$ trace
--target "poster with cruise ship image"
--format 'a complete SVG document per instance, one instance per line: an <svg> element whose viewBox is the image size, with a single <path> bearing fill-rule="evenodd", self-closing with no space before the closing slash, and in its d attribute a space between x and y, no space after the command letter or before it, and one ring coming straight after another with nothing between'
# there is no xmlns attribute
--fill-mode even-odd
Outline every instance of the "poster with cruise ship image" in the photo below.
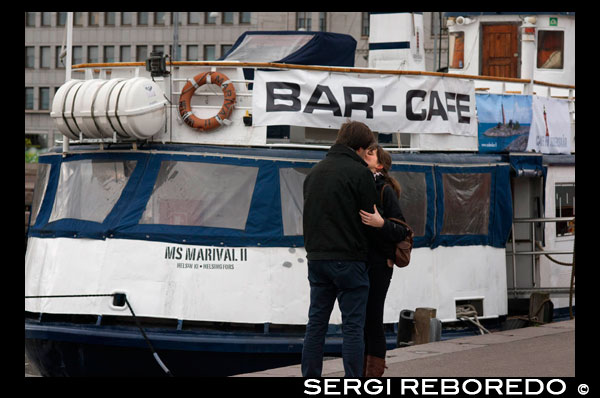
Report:
<svg viewBox="0 0 600 398"><path fill-rule="evenodd" d="M525 152L527 148L530 127L532 119L532 96L514 95L476 94L476 101L478 120L478 130L479 152L489 153L512 152Z"/></svg>

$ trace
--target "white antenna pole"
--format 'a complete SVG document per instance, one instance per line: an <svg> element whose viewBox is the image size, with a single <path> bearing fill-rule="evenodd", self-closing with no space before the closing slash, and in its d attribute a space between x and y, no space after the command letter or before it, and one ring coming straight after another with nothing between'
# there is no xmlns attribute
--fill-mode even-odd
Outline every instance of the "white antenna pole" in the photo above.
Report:
<svg viewBox="0 0 600 398"><path fill-rule="evenodd" d="M66 81L71 80L71 76L72 54L72 44L73 22L73 12L67 12L67 32L66 55Z"/></svg>
<svg viewBox="0 0 600 398"><path fill-rule="evenodd" d="M65 83L72 79L71 78L72 52L72 44L73 22L73 12L67 12L67 31L66 54L66 72ZM63 154L69 151L69 138L63 134Z"/></svg>

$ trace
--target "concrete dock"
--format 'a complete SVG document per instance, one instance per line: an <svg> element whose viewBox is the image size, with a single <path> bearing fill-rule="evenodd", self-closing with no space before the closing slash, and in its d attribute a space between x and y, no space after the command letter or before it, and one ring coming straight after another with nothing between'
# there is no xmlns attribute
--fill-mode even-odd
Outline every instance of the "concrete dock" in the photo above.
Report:
<svg viewBox="0 0 600 398"><path fill-rule="evenodd" d="M383 377L566 377L575 377L575 319L538 326L497 332L491 334L479 335L399 348L387 352L386 360L387 368ZM234 377L301 377L300 364L253 373L241 374ZM324 360L322 377L344 377L344 372L342 358Z"/></svg>

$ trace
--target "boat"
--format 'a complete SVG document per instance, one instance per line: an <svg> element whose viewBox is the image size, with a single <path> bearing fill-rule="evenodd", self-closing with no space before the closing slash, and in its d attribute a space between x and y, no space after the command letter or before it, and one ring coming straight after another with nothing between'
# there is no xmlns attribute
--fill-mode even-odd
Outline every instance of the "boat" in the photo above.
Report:
<svg viewBox="0 0 600 398"><path fill-rule="evenodd" d="M461 69L425 73L421 13L371 13L370 51L369 68L353 67L355 42L347 35L312 32L247 32L220 61L176 62L154 52L146 63L81 64L71 68L80 78L67 80L56 94L51 115L64 136L63 145L40 155L25 258L25 353L43 376L226 376L299 363L308 311L309 289L302 232L302 181L312 166L325 157L340 125L350 119L366 122L393 156L392 172L402 185L401 205L415 236L410 266L395 270L385 304L384 319L389 349L398 345L399 315L407 309L434 308L442 325L460 322L460 307L473 308L479 320L501 321L533 293L551 289L555 310L574 306L564 271L541 256L536 241L551 255L567 257L574 249L574 166L574 69L565 70L566 83L540 80L546 71L533 68L518 78L482 76L471 71L478 56L469 52L481 26L497 25L499 19L535 30L522 32L524 38L549 29L543 21L557 19L556 29L564 32L565 65L574 46L574 14L537 15L537 22L519 15L449 15L451 36L463 37ZM521 96L533 104L557 95L554 88L568 92L559 104L568 106L568 153L508 152L483 146L481 101ZM334 307L324 349L326 356L341 356L341 313ZM554 216L555 193L568 200L555 209L565 214ZM548 121L554 134L545 141L554 144L555 121ZM525 39L520 58L527 56Z"/></svg>

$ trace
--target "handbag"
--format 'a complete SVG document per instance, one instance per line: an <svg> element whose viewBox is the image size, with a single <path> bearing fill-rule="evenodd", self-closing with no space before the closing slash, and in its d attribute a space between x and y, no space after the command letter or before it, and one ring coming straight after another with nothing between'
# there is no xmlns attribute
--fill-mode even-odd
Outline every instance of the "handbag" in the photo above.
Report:
<svg viewBox="0 0 600 398"><path fill-rule="evenodd" d="M403 225L407 230L407 234L406 238L402 241L395 243L395 253L394 264L401 268L406 267L410 262L413 245L414 234L411 227L407 224L399 219L393 218L387 218L390 220L399 224Z"/></svg>
<svg viewBox="0 0 600 398"><path fill-rule="evenodd" d="M395 218L387 218L391 221L399 224L404 226L407 230L407 234L405 240L395 243L395 252L394 263L397 267L401 268L405 267L410 263L411 253L413 246L414 237L414 233L411 227L405 222L399 219ZM386 184L381 190L381 202L383 205L383 194Z"/></svg>

